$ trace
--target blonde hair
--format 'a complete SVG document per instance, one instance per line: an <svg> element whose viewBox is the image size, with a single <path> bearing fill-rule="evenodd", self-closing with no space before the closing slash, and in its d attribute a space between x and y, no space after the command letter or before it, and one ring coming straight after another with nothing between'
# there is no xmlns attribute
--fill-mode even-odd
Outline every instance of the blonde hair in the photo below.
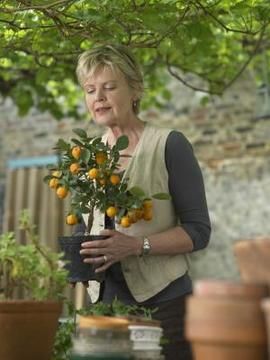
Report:
<svg viewBox="0 0 270 360"><path fill-rule="evenodd" d="M139 65L136 59L128 47L121 45L116 45L109 44L98 46L84 52L79 56L76 71L77 79L82 87L86 78L92 75L97 71L107 66L111 68L113 71L117 69L121 71L125 77L130 87L136 91L137 99L133 103L133 110L136 115L139 111L140 103L144 90L143 75Z"/></svg>

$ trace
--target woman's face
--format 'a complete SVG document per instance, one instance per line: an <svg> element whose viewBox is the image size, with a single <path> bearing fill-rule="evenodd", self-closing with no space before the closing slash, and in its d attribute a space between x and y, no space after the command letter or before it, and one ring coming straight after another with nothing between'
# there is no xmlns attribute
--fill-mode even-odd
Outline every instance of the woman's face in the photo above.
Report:
<svg viewBox="0 0 270 360"><path fill-rule="evenodd" d="M111 67L104 67L103 69L96 71L93 75L89 76L84 84L85 99L88 110L97 124L107 126L119 126L136 117L132 108L132 104L135 99L134 91L130 88L124 75L118 70L112 71Z"/></svg>

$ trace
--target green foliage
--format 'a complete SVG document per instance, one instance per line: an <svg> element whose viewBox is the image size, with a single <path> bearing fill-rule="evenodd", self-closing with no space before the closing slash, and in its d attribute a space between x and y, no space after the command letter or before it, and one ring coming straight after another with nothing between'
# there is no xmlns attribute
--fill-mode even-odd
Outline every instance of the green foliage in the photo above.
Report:
<svg viewBox="0 0 270 360"><path fill-rule="evenodd" d="M125 316L127 317L132 316L137 316L141 319L148 320L152 320L152 315L157 309L152 310L152 309L137 305L127 305L122 302L115 297L112 303L108 304L101 301L94 304L91 304L88 308L84 308L80 310L78 310L78 314L84 316L92 315L101 316L114 316L118 317Z"/></svg>
<svg viewBox="0 0 270 360"><path fill-rule="evenodd" d="M96 44L110 42L126 44L134 50L144 70L147 96L143 104L144 109L150 105L163 106L170 95L164 86L168 73L185 83L183 74L193 73L205 80L208 85L203 90L219 94L236 79L255 56L263 51L269 52L269 42L270 2L266 0L205 0L179 1L157 0L146 1L136 0L104 0L100 1L86 0L73 1L69 0L28 1L2 0L0 6L0 91L3 96L11 96L18 106L21 115L26 114L33 104L43 111L50 111L57 119L64 116L85 117L78 108L83 95L78 88L74 73L77 55Z"/></svg>
<svg viewBox="0 0 270 360"><path fill-rule="evenodd" d="M74 320L69 318L65 321L61 323L60 324L56 334L53 351L52 358L52 360L66 360L70 359L70 351L72 347L72 336L74 335L76 327Z"/></svg>
<svg viewBox="0 0 270 360"><path fill-rule="evenodd" d="M63 295L63 291L66 285L67 277L67 272L61 267L62 255L58 254L47 248L39 244L35 226L31 224L28 210L23 210L20 216L20 229L26 233L29 243L26 245L17 244L14 233L5 233L0 236L0 283L4 284L4 288L0 290L0 299L12 299L18 289L24 290L26 298L37 300L45 300L62 299Z"/></svg>
<svg viewBox="0 0 270 360"><path fill-rule="evenodd" d="M154 194L151 196L155 199L160 200L169 200L171 198L169 194L163 193L155 193L157 194Z"/></svg>

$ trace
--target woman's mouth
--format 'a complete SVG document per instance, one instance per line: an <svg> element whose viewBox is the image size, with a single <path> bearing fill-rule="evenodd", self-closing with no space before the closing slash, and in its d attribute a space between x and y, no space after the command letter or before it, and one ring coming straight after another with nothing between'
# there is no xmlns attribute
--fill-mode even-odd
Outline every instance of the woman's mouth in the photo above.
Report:
<svg viewBox="0 0 270 360"><path fill-rule="evenodd" d="M104 114L112 108L110 107L99 107L101 108L97 108L95 111L96 113L100 115Z"/></svg>

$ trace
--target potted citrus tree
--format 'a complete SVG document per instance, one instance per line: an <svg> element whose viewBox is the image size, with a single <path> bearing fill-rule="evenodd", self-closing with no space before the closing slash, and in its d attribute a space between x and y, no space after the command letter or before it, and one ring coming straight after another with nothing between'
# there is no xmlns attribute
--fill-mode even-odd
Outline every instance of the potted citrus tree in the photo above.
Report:
<svg viewBox="0 0 270 360"><path fill-rule="evenodd" d="M101 281L100 274L96 275L90 265L83 263L82 257L79 253L82 242L97 239L105 239L100 235L90 235L93 222L93 213L95 208L104 214L104 229L113 229L116 221L121 227L128 227L138 221L150 221L153 215L152 210L152 198L161 199L169 199L168 195L163 193L154 194L150 196L144 193L143 189L136 187L128 188L128 180L120 170L119 162L121 151L128 147L128 137L123 135L119 137L115 145L111 147L102 141L101 137L90 138L83 129L72 129L76 136L69 141L59 139L55 148L59 157L58 165L50 168L50 173L44 179L60 199L70 196L70 209L66 216L66 224L75 225L82 221L83 213L88 216L85 233L78 236L60 237L60 244L68 260L69 278L70 282L82 282L90 280L96 280Z"/></svg>
<svg viewBox="0 0 270 360"><path fill-rule="evenodd" d="M0 239L0 358L12 360L19 359L30 359L49 360L52 354L54 339L58 325L58 319L62 310L63 294L67 279L67 272L62 266L62 256L43 246L39 242L35 227L30 220L29 214L25 209L20 215L20 229L26 233L28 241L26 245L17 243L14 233L10 232L1 234Z"/></svg>

